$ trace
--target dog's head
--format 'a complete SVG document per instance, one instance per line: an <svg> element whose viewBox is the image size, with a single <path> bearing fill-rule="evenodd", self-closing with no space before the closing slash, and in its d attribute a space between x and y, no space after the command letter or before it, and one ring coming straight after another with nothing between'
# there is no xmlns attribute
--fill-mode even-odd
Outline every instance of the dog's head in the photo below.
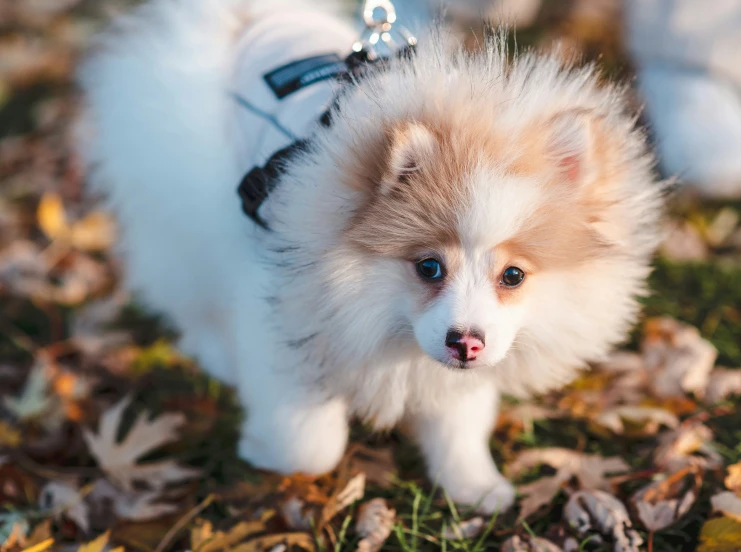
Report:
<svg viewBox="0 0 741 552"><path fill-rule="evenodd" d="M592 76L578 73L556 78L551 64L538 81L537 67L529 69L531 82L518 82L516 68L497 90L479 86L476 73L455 68L443 84L420 83L420 72L403 75L371 91L383 96L365 104L361 93L341 107L348 115L323 140L330 159L320 180L340 182L340 187L315 202L314 227L335 224L333 243L324 243L324 300L333 307L326 315L339 323L333 329L344 350L377 352L398 342L411 343L443 366L467 370L496 369L509 384L508 390L541 389L567 378L566 370L600 356L622 338L637 312L636 295L640 293L657 236L659 192L651 173L651 159L631 119L623 114L612 92L600 92Z"/></svg>

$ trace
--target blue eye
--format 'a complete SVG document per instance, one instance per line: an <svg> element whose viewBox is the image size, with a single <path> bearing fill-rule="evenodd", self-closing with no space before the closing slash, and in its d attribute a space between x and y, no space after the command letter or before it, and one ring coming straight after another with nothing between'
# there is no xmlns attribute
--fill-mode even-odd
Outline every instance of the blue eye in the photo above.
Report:
<svg viewBox="0 0 741 552"><path fill-rule="evenodd" d="M502 275L502 282L505 286L510 287L516 287L521 284L525 277L525 272L517 267L512 266L507 268L506 268Z"/></svg>
<svg viewBox="0 0 741 552"><path fill-rule="evenodd" d="M427 258L416 262L416 268L417 272L422 279L433 282L441 280L444 276L443 266L437 259L431 258Z"/></svg>

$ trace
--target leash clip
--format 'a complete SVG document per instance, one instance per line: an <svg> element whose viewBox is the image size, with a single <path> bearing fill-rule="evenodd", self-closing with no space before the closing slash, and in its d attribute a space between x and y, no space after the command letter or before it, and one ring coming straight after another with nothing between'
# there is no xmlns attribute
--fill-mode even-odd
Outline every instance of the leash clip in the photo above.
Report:
<svg viewBox="0 0 741 552"><path fill-rule="evenodd" d="M364 52L369 60L376 60L379 56L377 49L379 44L384 45L389 55L393 55L401 49L413 48L416 44L417 40L410 31L400 24L395 25L397 18L394 4L389 0L364 0L362 16L365 27L360 39L352 45L352 50L357 53ZM401 39L402 45L398 43L397 39ZM395 40L393 34L398 35Z"/></svg>

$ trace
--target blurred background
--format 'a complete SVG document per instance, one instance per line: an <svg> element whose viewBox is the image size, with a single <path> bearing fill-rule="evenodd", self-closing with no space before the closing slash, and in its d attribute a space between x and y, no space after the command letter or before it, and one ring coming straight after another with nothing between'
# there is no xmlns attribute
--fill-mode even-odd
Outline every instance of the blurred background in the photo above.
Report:
<svg viewBox="0 0 741 552"><path fill-rule="evenodd" d="M234 445L240 413L229 389L206 377L175 346L176 329L120 290L120 269L111 251L116 235L114 220L85 193L86 173L73 148L82 104L74 73L97 31L137 3L131 0L0 0L0 544L0 551L70 549L100 536L87 550L103 550L117 544L133 550L283 550L287 547L356 550L363 533L355 525L358 512L339 502L336 494L363 472L366 497L382 498L390 515L385 550L439 549L446 519L461 531L466 528L442 498L430 498L424 516L415 509L432 495L417 454L401 434L373 436L358 426L342 469L321 479L282 478L256 472L236 459ZM741 47L741 0L451 0L447 6L423 0L395 0L401 21L411 27L440 14L470 50L477 49L491 24L507 23L512 50L559 48L562 55L579 63L598 63L606 78L624 81L659 157L657 169L665 179L675 179L666 225L667 238L657 259L643 318L615 363L536 403L507 403L493 445L498 462L513 462L524 450L563 447L581 453L624 457L634 475L606 484L625 505L658 474L687 470L695 485L689 507L663 524L654 525L630 510L642 538L660 550L736 550L741 534L741 484L724 483L725 469L741 461L741 369ZM538 535L562 550L572 538L582 542L561 514L569 483L528 512L517 511L487 529L450 537L453 549L493 550L514 539L527 551ZM714 517L712 498L721 490L736 496L736 515L722 509ZM584 548L612 551L612 535ZM547 472L534 463L524 477L530 482ZM655 501L674 500L674 487L659 492ZM633 366L641 377L628 381L622 370ZM348 13L359 14L359 2L345 1ZM156 461L148 471L136 463L142 459ZM727 548L710 546L711 536Z"/></svg>

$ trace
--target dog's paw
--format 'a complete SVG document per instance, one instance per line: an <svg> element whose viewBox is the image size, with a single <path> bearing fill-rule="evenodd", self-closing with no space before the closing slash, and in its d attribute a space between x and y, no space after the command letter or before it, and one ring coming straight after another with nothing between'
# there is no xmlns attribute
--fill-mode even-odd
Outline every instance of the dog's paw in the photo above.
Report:
<svg viewBox="0 0 741 552"><path fill-rule="evenodd" d="M498 474L497 477L489 481L485 484L479 483L467 486L463 485L446 487L446 490L456 503L475 506L478 512L484 514L491 514L505 511L513 505L516 494L515 487L504 477Z"/></svg>
<svg viewBox="0 0 741 552"><path fill-rule="evenodd" d="M502 512L507 510L513 505L516 495L516 489L506 478L500 477L486 495L477 507L477 511L484 514L492 514L495 512Z"/></svg>

